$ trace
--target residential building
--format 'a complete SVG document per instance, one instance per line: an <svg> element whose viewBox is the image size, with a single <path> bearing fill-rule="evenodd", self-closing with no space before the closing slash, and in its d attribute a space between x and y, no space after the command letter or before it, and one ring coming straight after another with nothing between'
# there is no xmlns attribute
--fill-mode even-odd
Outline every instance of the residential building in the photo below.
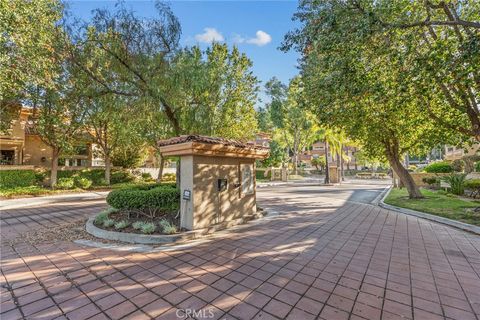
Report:
<svg viewBox="0 0 480 320"><path fill-rule="evenodd" d="M480 148L480 143L474 143L473 145L465 147L458 147L449 145L445 145L444 154L444 160L447 160L451 161L455 160L460 159L465 156L469 156L474 155L478 153Z"/></svg>
<svg viewBox="0 0 480 320"><path fill-rule="evenodd" d="M309 150L304 151L299 157L300 161L310 166L311 166L311 161L313 158L324 157L325 155L325 143L322 141L316 141ZM344 161L344 170L356 169L358 166L358 164L355 157L355 153L358 151L358 147L348 146L344 146L344 155L345 153ZM336 164L337 158L328 153L327 157L330 164Z"/></svg>
<svg viewBox="0 0 480 320"><path fill-rule="evenodd" d="M30 119L32 112L30 108L22 108L18 119L13 121L10 130L3 135L0 135L0 155L1 153L0 165L5 166L23 166L50 167L52 159L52 148L43 142L39 135L36 131ZM69 154L61 155L58 163L60 167L92 167L93 153L92 151L93 145L87 135L79 133L79 137L73 149Z"/></svg>

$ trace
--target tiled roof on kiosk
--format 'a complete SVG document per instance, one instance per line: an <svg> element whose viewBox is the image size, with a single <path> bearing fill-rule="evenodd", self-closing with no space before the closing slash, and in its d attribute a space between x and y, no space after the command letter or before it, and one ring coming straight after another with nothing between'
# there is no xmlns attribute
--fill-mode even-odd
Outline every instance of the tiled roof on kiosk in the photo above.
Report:
<svg viewBox="0 0 480 320"><path fill-rule="evenodd" d="M216 137L212 137L199 135L182 135L182 136L170 138L171 139L161 140L157 142L158 146L164 146L177 144L189 142L197 142L209 144L221 144L227 146L232 146L240 148L263 149L268 149L270 148L248 142L246 143L236 140Z"/></svg>

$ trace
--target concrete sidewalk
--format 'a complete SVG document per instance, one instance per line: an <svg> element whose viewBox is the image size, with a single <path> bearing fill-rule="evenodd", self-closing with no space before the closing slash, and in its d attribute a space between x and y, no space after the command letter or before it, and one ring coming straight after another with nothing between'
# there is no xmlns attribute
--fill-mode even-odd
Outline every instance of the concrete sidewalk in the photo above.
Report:
<svg viewBox="0 0 480 320"><path fill-rule="evenodd" d="M0 211L35 206L40 206L50 204L66 202L76 202L87 201L92 200L103 199L108 195L109 191L100 191L96 192L92 192L72 193L56 195L48 196L37 197L19 198L14 199L0 200Z"/></svg>

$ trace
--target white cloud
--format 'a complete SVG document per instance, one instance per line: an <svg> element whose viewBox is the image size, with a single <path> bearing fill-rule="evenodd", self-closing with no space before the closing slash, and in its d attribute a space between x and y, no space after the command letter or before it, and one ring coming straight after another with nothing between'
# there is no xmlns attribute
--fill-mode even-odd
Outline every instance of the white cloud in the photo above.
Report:
<svg viewBox="0 0 480 320"><path fill-rule="evenodd" d="M233 42L237 44L242 43L246 42L245 41L245 38L238 34L234 34L233 38Z"/></svg>
<svg viewBox="0 0 480 320"><path fill-rule="evenodd" d="M223 42L224 38L222 34L214 28L212 28L206 27L208 28L204 28L204 33L199 34L195 35L195 40L199 42L207 43L216 42Z"/></svg>
<svg viewBox="0 0 480 320"><path fill-rule="evenodd" d="M259 30L256 32L256 36L255 38L251 38L246 40L246 43L253 44L259 46L263 46L271 42L272 39L270 35L267 33L261 30Z"/></svg>

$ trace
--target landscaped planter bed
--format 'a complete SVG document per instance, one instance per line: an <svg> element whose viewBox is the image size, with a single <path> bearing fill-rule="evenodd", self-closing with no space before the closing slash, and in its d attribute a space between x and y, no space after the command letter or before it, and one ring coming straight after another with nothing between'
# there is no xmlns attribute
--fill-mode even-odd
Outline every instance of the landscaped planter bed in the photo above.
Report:
<svg viewBox="0 0 480 320"><path fill-rule="evenodd" d="M95 216L89 219L86 224L86 231L90 234L98 238L109 240L139 244L162 244L179 242L201 238L212 233L238 225L244 224L251 220L264 216L266 212L262 210L259 210L256 215L243 217L239 219L223 222L212 226L208 228L199 229L190 231L183 230L174 234L163 234L159 233L155 234L143 234L135 232L127 232L124 229L122 232L113 229L109 230L95 226Z"/></svg>
<svg viewBox="0 0 480 320"><path fill-rule="evenodd" d="M99 221L94 219L94 225L99 228L104 230L111 231L126 233L149 234L168 234L177 233L186 230L179 230L176 232L164 232L160 224L160 221L167 221L170 225L175 226L178 230L178 220L171 214L166 214L163 216L157 218L151 219L146 218L141 215L130 213L130 214L119 211L113 211L108 214L108 220L113 220L115 224L111 226L105 226L102 220ZM145 233L140 230L133 227L136 222L142 222L146 224L155 224L155 230L152 232ZM116 228L115 225L122 222L126 222L128 223L127 227L121 228Z"/></svg>

